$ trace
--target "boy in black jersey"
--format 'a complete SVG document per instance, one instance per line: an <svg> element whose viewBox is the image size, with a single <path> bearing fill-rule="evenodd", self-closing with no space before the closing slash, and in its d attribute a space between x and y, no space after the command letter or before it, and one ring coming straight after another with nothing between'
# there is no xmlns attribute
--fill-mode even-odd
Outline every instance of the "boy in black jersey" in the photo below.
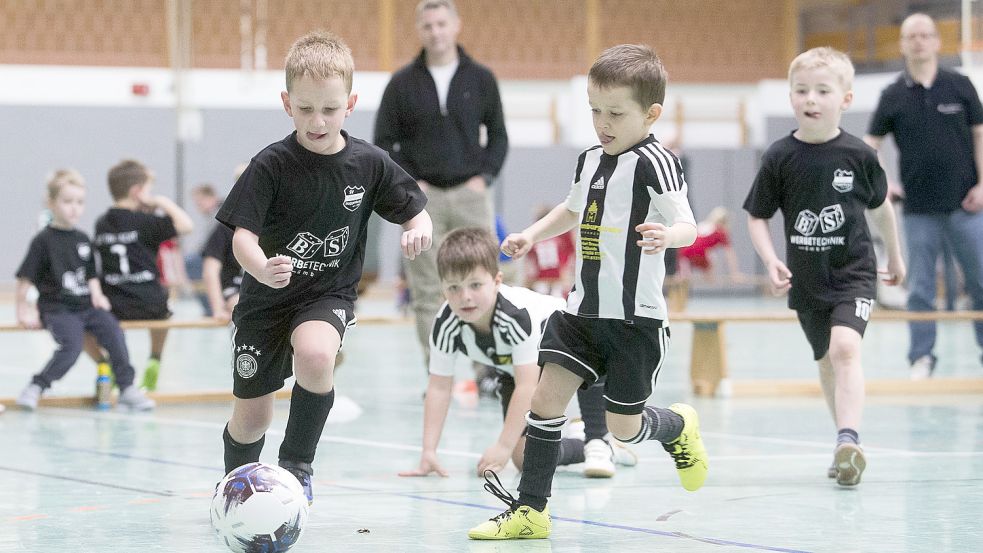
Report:
<svg viewBox="0 0 983 553"><path fill-rule="evenodd" d="M35 236L26 255L17 272L16 310L18 323L25 328L47 328L58 345L58 349L44 368L21 393L15 402L22 407L31 410L35 409L43 392L67 373L82 351L84 334L89 333L108 351L116 381L120 389L119 404L137 410L153 409L155 403L133 385L134 371L130 363L123 333L116 318L109 312L110 305L101 288L96 272L94 252L87 236L75 227L84 210L85 186L81 176L75 170L58 170L47 183L51 223ZM37 307L27 302L27 293L33 283L39 291Z"/></svg>
<svg viewBox="0 0 983 553"><path fill-rule="evenodd" d="M683 488L693 492L705 482L708 465L694 408L676 403L667 409L645 406L669 345L668 314L662 287L665 274L664 250L692 244L696 236L696 224L686 197L686 186L679 160L648 133L651 126L661 115L667 75L655 51L644 45L619 45L605 50L591 68L588 77L588 96L599 143L580 155L568 199L522 232L509 235L501 244L501 251L515 258L527 254L534 243L578 227L576 278L565 309L550 316L539 349L539 364L544 367L528 413L524 465L517 499L501 488L494 473L486 472L486 489L507 503L510 509L470 530L471 539L546 538L552 531L547 502L556 465L564 409L576 390L606 375L605 392L608 428L616 439L630 444L656 439L674 459Z"/></svg>
<svg viewBox="0 0 983 553"><path fill-rule="evenodd" d="M137 160L123 160L111 168L108 174L108 186L114 202L112 207L96 221L94 239L101 263L101 279L105 293L112 305L113 313L121 320L161 320L169 318L171 314L168 308L168 292L162 284L157 261L158 251L162 243L178 235L191 232L193 224L188 214L168 197L151 195L154 178L152 172ZM161 357L168 329L150 329L150 357L143 376L142 387L150 392L156 389Z"/></svg>
<svg viewBox="0 0 983 553"><path fill-rule="evenodd" d="M232 310L238 302L242 278L242 268L234 255L232 243L233 233L232 229L222 224L216 224L209 235L201 251L202 263L202 277L212 317L223 322L230 322ZM237 181L246 167L244 163L236 171L235 178ZM222 205L216 198L215 202L216 206Z"/></svg>
<svg viewBox="0 0 983 553"><path fill-rule="evenodd" d="M238 301L242 278L242 269L233 252L233 230L224 225L217 225L210 234L202 250L202 278L206 291L213 318L226 323L231 320L231 313Z"/></svg>
<svg viewBox="0 0 983 553"><path fill-rule="evenodd" d="M860 358L861 342L874 301L878 268L864 213L869 214L886 242L888 259L884 281L895 286L905 278L905 265L900 252L894 213L886 199L887 183L875 151L861 140L839 129L841 114L852 102L853 65L845 54L830 48L814 48L796 57L789 68L790 99L799 127L789 136L773 143L763 156L761 167L743 206L749 213L749 230L753 244L766 267L771 283L777 292L789 292L789 307L795 310L818 363L823 392L838 429L837 445L828 475L844 487L858 484L866 465L858 435L864 400L864 381ZM780 209L785 222L787 265L778 258L771 240L767 222Z"/></svg>
<svg viewBox="0 0 983 553"><path fill-rule="evenodd" d="M234 230L233 251L245 271L238 305L234 308L234 410L223 434L226 472L259 459L273 412L274 394L292 373L297 376L278 462L299 478L308 498L312 502L311 475L315 449L334 399L333 371L346 329L354 325L354 302L364 259L369 218L373 211L405 229L400 241L404 255L411 260L431 246L432 223L424 208L426 199L414 180L381 149L349 135L341 127L356 105L357 96L351 93L353 62L350 49L334 34L316 30L296 40L286 57L286 90L280 94L285 111L293 120L296 132L258 152L234 187L215 218Z"/></svg>

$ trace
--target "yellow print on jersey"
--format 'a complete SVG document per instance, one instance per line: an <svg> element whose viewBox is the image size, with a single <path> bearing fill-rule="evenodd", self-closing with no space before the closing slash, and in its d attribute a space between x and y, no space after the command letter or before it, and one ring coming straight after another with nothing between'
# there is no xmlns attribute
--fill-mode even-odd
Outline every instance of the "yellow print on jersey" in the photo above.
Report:
<svg viewBox="0 0 983 553"><path fill-rule="evenodd" d="M600 250L600 237L601 233L622 233L623 229L616 227L608 227L590 224L580 224L580 246L578 254L582 260L589 261L602 261L603 255Z"/></svg>

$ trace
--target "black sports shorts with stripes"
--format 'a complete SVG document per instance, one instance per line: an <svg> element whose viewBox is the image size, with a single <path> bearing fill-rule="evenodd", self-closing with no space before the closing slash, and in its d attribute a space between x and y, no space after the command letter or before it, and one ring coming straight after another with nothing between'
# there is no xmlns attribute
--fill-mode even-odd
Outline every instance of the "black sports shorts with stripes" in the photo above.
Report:
<svg viewBox="0 0 983 553"><path fill-rule="evenodd" d="M233 353L233 392L235 397L245 399L261 397L282 388L285 380L293 374L293 348L291 344L292 333L301 324L308 321L324 321L335 327L343 343L346 330L356 325L353 302L333 297L327 297L298 307L289 318L271 326L262 328L234 328L232 339Z"/></svg>
<svg viewBox="0 0 983 553"><path fill-rule="evenodd" d="M797 311L799 321L808 341L813 349L814 359L818 361L825 356L829 348L832 326L844 326L855 330L862 337L866 329L873 304L873 300L868 298L857 298L851 303L845 302L834 305L827 309Z"/></svg>
<svg viewBox="0 0 983 553"><path fill-rule="evenodd" d="M662 321L643 320L630 323L622 320L585 318L558 310L549 317L539 349L539 364L555 363L584 379L583 390L606 374L604 389L607 412L632 415L641 413L654 388L668 346L670 335L669 328L662 326Z"/></svg>

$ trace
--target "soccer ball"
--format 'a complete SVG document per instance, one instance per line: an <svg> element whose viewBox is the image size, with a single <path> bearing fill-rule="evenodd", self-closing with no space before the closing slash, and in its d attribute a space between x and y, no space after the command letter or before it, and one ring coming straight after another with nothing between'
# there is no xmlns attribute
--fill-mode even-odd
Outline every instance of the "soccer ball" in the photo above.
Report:
<svg viewBox="0 0 983 553"><path fill-rule="evenodd" d="M231 471L218 485L211 504L210 515L212 525L221 541L235 553L262 553L285 552L296 544L308 519L309 506L301 485L294 475L280 467L262 463L250 463Z"/></svg>

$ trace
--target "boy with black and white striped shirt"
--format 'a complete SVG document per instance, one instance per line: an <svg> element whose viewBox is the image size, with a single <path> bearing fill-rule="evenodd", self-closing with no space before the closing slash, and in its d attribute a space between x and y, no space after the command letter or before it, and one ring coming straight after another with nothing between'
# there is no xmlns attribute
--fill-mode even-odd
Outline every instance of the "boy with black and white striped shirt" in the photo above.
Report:
<svg viewBox="0 0 983 553"><path fill-rule="evenodd" d="M509 510L470 530L471 539L546 538L552 531L547 504L559 446L560 428L565 423L564 408L577 389L606 376L605 393L608 427L615 438L628 444L657 439L674 459L683 487L693 492L702 486L707 474L706 452L699 434L697 413L689 405L675 404L666 409L645 406L664 358L669 336L666 303L661 290L665 274L664 249L690 245L696 237L696 223L686 197L686 185L679 160L648 133L651 126L661 115L667 75L656 53L645 45L620 45L603 52L588 74L588 95L599 144L581 153L568 199L522 232L507 236L500 248L507 255L520 258L538 241L578 228L576 277L566 310L550 316L540 347L539 363L544 366L529 412L524 466L517 499L503 489L495 474L486 472L486 488L509 505Z"/></svg>

